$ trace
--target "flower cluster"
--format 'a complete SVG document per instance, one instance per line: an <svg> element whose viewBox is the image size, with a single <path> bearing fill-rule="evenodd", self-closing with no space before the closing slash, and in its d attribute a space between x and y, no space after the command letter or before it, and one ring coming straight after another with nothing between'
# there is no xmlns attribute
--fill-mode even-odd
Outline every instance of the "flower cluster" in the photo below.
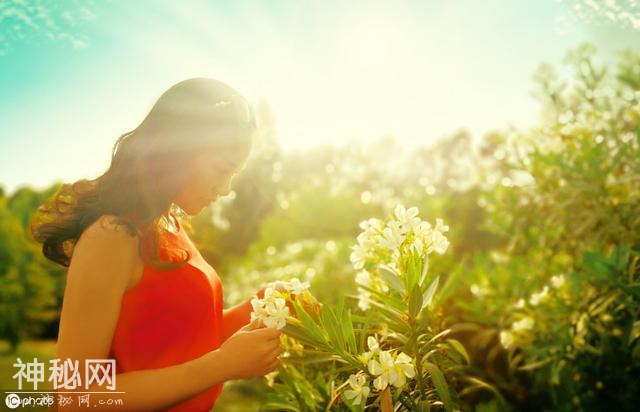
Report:
<svg viewBox="0 0 640 412"><path fill-rule="evenodd" d="M378 341L374 336L368 336L367 343L369 350L360 355L359 358L365 365L368 371L371 375L376 377L373 382L373 386L378 390L384 390L388 385L392 385L398 388L403 387L406 382L406 378L413 378L415 375L415 371L412 358L402 352L393 352L390 350L382 350Z"/></svg>
<svg viewBox="0 0 640 412"><path fill-rule="evenodd" d="M380 351L377 359L371 359L368 364L368 369L371 374L377 376L373 383L375 388L379 390L385 389L389 384L399 388L405 385L407 377L412 379L415 375L415 370L412 362L412 358L402 352L396 353L392 355L390 351Z"/></svg>
<svg viewBox="0 0 640 412"><path fill-rule="evenodd" d="M520 346L529 342L533 339L532 331L536 322L530 315L521 315L520 320L516 321L508 329L500 331L500 341L505 348L509 348L515 346ZM541 290L533 293L529 297L528 302L533 308L551 300L552 296L550 287L545 285ZM553 288L561 295L567 283L564 275L558 275L552 277L550 281ZM513 306L516 310L523 311L526 309L527 301L521 297Z"/></svg>
<svg viewBox="0 0 640 412"><path fill-rule="evenodd" d="M421 259L433 253L444 254L450 244L444 233L450 229L441 219L437 219L434 227L429 223L418 218L418 210L415 206L408 209L400 204L395 207L392 219L385 224L381 219L371 218L360 223L360 227L364 230L357 236L357 244L352 246L350 259L357 272L355 280L358 285L359 300L358 305L360 309L367 310L371 307L370 303L372 292L389 293L389 287L386 281L375 273L374 269L377 264L387 268L400 277L403 260L415 252Z"/></svg>
<svg viewBox="0 0 640 412"><path fill-rule="evenodd" d="M286 320L289 315L289 309L286 305L286 300L278 295L280 294L272 287L266 287L263 300L255 296L251 301L252 309L251 318L252 323L256 319L261 319L266 327L275 327L279 329L283 328L286 324Z"/></svg>
<svg viewBox="0 0 640 412"><path fill-rule="evenodd" d="M286 299L287 293L298 295L309 288L309 282L301 282L297 277L289 281L280 281L272 282L269 286L265 288L264 297L261 299L256 296L250 302L253 309L251 315L252 322L256 319L261 319L266 326L281 329L286 325L287 318L289 315L289 309L286 305Z"/></svg>
<svg viewBox="0 0 640 412"><path fill-rule="evenodd" d="M335 308L322 306L307 290L309 284L295 279L288 282L276 281L269 284L263 299L255 298L252 302L254 309L252 317L264 319L279 328L286 326L285 351L284 359L291 355L287 367L280 370L285 385L302 376L303 371L296 368L299 363L305 367L311 363L341 360L343 364L338 371L331 372L330 403L322 408L329 410L341 399L353 410L382 406L384 410L389 403L400 397L425 399L441 395L428 395L426 385L418 385L419 366L423 363L423 354L412 345L397 345L402 342L417 341L422 336L435 336L428 342L424 342L424 353L434 353L442 348L449 350L448 343L436 343L436 338L447 334L439 332L437 321L433 324L421 315L436 306L439 276L428 276L429 254L444 254L450 244L444 234L450 229L438 218L433 226L418 217L418 208L397 205L388 222L373 218L359 223L363 230L350 256L355 269L355 279L360 296L358 306L363 310L389 306L391 310L373 310L365 316L352 316L352 310L339 303ZM441 358L437 355L431 358L427 368L438 368L438 363L461 364L460 357ZM410 330L397 326L411 319L418 320ZM336 374L342 383L336 388L334 381ZM367 345L362 349L358 344L363 337ZM466 354L463 347L450 349ZM271 374L268 379L269 385L275 385ZM310 387L316 386L309 380Z"/></svg>
<svg viewBox="0 0 640 412"><path fill-rule="evenodd" d="M444 254L450 244L444 233L450 229L441 219L436 219L436 224L433 228L430 223L421 220L418 216L418 210L415 206L408 209L400 204L395 207L393 217L386 225L379 219L371 218L360 223L360 228L364 230L357 236L357 244L352 246L351 261L356 271L365 268L366 264L373 261L380 256L388 256L392 258L388 261L384 262L397 269L401 252L402 245L409 245L410 250L416 250L421 257L433 253Z"/></svg>
<svg viewBox="0 0 640 412"><path fill-rule="evenodd" d="M348 381L350 388L344 391L344 396L348 399L352 401L354 405L359 405L362 401L366 401L367 398L370 392L367 376L361 372L356 373L358 374L353 374L349 377Z"/></svg>
<svg viewBox="0 0 640 412"><path fill-rule="evenodd" d="M285 290L290 292L291 294L298 295L302 294L305 290L309 289L310 285L309 281L301 282L298 278L294 278L289 281L278 280L272 283L273 287L279 290Z"/></svg>
<svg viewBox="0 0 640 412"><path fill-rule="evenodd" d="M513 323L510 329L501 331L500 334L500 340L503 346L507 349L518 344L520 344L530 338L530 332L534 326L534 320L531 316L526 316L521 319Z"/></svg>

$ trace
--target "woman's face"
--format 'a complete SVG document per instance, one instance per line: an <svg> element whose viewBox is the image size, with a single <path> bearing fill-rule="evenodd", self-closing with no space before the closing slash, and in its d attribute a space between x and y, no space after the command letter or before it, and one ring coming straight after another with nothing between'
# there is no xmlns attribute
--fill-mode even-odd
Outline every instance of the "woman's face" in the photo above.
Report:
<svg viewBox="0 0 640 412"><path fill-rule="evenodd" d="M221 196L225 196L230 193L232 180L245 166L250 151L245 148L222 151L209 150L200 152L193 157L188 166L187 174L188 178L182 189L174 201L177 205L189 215L196 215L204 208Z"/></svg>

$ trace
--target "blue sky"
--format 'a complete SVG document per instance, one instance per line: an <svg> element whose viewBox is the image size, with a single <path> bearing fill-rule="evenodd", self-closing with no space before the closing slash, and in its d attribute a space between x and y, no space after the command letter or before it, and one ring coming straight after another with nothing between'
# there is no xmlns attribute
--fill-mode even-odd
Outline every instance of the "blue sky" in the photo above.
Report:
<svg viewBox="0 0 640 412"><path fill-rule="evenodd" d="M110 152L116 137L138 125L157 97L170 85L187 77L212 76L232 85L255 103L265 99L274 110L279 140L285 150L302 150L326 143L341 145L351 138L366 142L391 133L406 147L429 144L464 127L477 137L490 130L511 125L524 128L537 122L539 106L531 96L533 72L541 62L559 63L567 50L586 40L596 44L605 60L624 47L640 48L640 5L633 1L553 0L523 1L492 0L372 1L158 1L0 0L0 184L10 191L25 183L40 189L57 180L67 181L100 175L108 165Z"/></svg>

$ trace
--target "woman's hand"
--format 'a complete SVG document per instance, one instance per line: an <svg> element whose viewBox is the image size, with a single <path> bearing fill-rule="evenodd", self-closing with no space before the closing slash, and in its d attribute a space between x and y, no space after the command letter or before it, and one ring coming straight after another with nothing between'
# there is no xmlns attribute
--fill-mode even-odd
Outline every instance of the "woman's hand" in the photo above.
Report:
<svg viewBox="0 0 640 412"><path fill-rule="evenodd" d="M280 362L279 356L282 351L280 340L281 331L275 328L270 328L264 327L261 320L257 319L239 329L236 333L229 337L218 350L223 354L223 358L227 360L228 379L246 379L258 376L262 376L276 369Z"/></svg>

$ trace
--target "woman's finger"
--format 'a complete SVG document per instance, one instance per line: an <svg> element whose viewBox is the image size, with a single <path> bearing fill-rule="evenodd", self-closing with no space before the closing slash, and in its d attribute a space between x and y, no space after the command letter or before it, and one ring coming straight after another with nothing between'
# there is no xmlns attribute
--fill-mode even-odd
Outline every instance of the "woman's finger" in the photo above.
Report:
<svg viewBox="0 0 640 412"><path fill-rule="evenodd" d="M242 330L251 330L260 329L264 327L264 323L263 325L262 319L257 318L253 321L251 322L242 327Z"/></svg>
<svg viewBox="0 0 640 412"><path fill-rule="evenodd" d="M278 359L275 360L269 363L267 367L269 371L271 371L279 366L280 362L280 360Z"/></svg>
<svg viewBox="0 0 640 412"><path fill-rule="evenodd" d="M276 349L270 351L267 356L269 358L276 358L282 353L282 349L281 347L277 347Z"/></svg>

